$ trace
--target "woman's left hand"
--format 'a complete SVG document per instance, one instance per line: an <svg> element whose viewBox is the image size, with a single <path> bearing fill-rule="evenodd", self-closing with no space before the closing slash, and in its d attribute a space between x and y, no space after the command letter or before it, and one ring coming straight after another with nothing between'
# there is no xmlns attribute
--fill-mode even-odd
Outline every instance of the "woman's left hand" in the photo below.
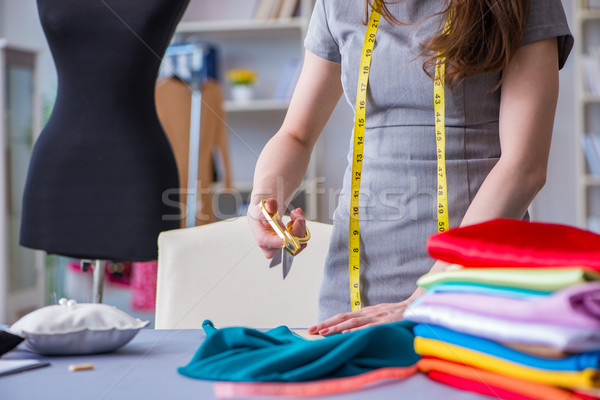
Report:
<svg viewBox="0 0 600 400"><path fill-rule="evenodd" d="M339 314L307 329L310 334L318 334L324 336L340 333L345 333L373 326L402 320L404 312L414 300L424 293L424 289L418 288L409 298L401 302L395 303L383 303L363 308L357 311Z"/></svg>
<svg viewBox="0 0 600 400"><path fill-rule="evenodd" d="M326 336L339 333L345 333L377 325L398 321L403 319L403 314L413 301L425 293L426 289L418 287L415 291L408 299L397 303L383 303L372 306L369 306L357 311L339 314L320 323L309 328L308 331L311 334ZM430 270L430 273L445 270L448 264L441 261L437 261Z"/></svg>

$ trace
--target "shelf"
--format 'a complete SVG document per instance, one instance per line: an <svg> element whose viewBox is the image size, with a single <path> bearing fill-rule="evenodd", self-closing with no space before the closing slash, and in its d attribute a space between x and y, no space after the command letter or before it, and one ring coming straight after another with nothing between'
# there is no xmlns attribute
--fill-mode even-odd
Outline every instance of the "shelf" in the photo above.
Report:
<svg viewBox="0 0 600 400"><path fill-rule="evenodd" d="M579 9L577 13L579 19L583 21L588 20L600 20L600 9Z"/></svg>
<svg viewBox="0 0 600 400"><path fill-rule="evenodd" d="M252 100L246 103L232 101L228 100L224 102L224 110L229 113L234 112L243 112L266 111L285 111L289 108L290 101L288 100L264 99L259 99L255 100Z"/></svg>
<svg viewBox="0 0 600 400"><path fill-rule="evenodd" d="M229 93L230 85L224 87L225 96L222 106L227 116L228 132L243 132L243 139L230 141L232 176L239 180L233 184L233 190L228 194L219 183L211 188L220 194L216 200L225 216L243 211L252 188L251 166L255 165L258 151L274 132L278 130L290 105L290 99L276 99L274 94L283 93L281 80L291 78L291 60L302 60L304 53L303 43L315 0L297 0L296 17L281 19L277 18L260 20L249 17L252 6L246 5L244 1L228 0L219 5L229 4L235 12L203 12L217 4L206 0L195 0L197 13L187 15L186 20L180 22L176 30L177 41L209 43L218 50L220 59L217 67L221 75L233 68L248 68L256 71L260 78L254 94L257 98L242 102L233 100ZM297 203L316 220L318 192L314 188L315 162L310 163L306 179L301 186ZM238 6L233 3L244 3L244 13L238 12Z"/></svg>
<svg viewBox="0 0 600 400"><path fill-rule="evenodd" d="M286 30L300 30L306 26L306 20L302 18L291 18L289 19L251 20L219 21L183 22L179 24L176 32L188 34L199 33L229 33L233 32L237 33L252 32Z"/></svg>

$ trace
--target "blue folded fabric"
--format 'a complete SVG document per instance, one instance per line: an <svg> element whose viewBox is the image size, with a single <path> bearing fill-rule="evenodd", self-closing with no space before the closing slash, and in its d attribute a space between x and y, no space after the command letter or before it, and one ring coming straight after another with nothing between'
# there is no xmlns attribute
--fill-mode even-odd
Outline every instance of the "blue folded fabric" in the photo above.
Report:
<svg viewBox="0 0 600 400"><path fill-rule="evenodd" d="M512 349L494 341L479 337L454 331L440 326L429 324L417 324L414 329L415 336L437 340L477 351L483 353L527 366L541 369L561 371L580 371L587 368L600 368L600 351L579 353L566 358L558 359L549 359L531 355Z"/></svg>
<svg viewBox="0 0 600 400"><path fill-rule="evenodd" d="M187 366L178 368L179 373L192 378L208 380L255 382L295 382L352 376L385 367L406 367L416 364L420 357L414 351L413 323L406 321L377 326L349 333L330 336L316 340L307 340L295 334L284 325L265 332L243 327L235 327L216 329L210 321L204 321L203 328L208 336Z"/></svg>

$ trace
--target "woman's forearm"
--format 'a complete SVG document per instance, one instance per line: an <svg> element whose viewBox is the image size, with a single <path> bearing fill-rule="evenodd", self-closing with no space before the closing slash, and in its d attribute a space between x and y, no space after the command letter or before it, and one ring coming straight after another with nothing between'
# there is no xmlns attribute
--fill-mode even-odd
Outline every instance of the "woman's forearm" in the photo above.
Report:
<svg viewBox="0 0 600 400"><path fill-rule="evenodd" d="M304 178L309 162L313 147L337 103L342 93L340 65L321 58L307 51L305 55L303 68L290 103L290 107L280 130L267 144L259 157L255 170L251 206L258 204L262 198L277 198L280 213L284 210ZM257 208L252 206L250 210Z"/></svg>
<svg viewBox="0 0 600 400"><path fill-rule="evenodd" d="M523 218L530 204L545 182L546 164L528 168L515 163L508 163L500 159L484 181L468 209L460 225L468 225L496 218L510 218L519 219Z"/></svg>
<svg viewBox="0 0 600 400"><path fill-rule="evenodd" d="M555 37L530 43L520 48L505 71L502 85L499 121L499 133L502 154L499 161L486 178L472 202L461 224L467 225L495 218L523 218L530 204L545 182L558 92L558 68L557 41Z"/></svg>
<svg viewBox="0 0 600 400"><path fill-rule="evenodd" d="M309 163L312 150L312 145L299 139L292 133L282 129L266 145L260 155L256 165L251 200L251 205L256 205L264 198L277 198L280 214L282 213L300 185L305 175Z"/></svg>

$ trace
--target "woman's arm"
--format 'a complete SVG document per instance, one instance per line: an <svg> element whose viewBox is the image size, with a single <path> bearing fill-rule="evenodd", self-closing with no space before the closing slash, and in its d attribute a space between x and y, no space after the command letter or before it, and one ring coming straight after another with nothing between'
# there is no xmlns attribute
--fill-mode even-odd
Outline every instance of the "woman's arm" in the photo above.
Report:
<svg viewBox="0 0 600 400"><path fill-rule="evenodd" d="M467 225L499 217L522 218L534 197L544 184L545 180L558 92L558 61L557 38L550 38L525 45L518 50L505 72L501 95L499 130L502 154L499 161L486 178L467 211L460 225ZM424 291L418 288L409 299L399 303L387 303L366 307L356 312L340 314L310 328L308 332L326 335L360 329L370 326L401 320L404 312L413 300ZM437 261L429 272L444 270L445 263Z"/></svg>
<svg viewBox="0 0 600 400"><path fill-rule="evenodd" d="M505 72L501 92L499 125L501 152L501 157L484 181L464 217L461 225L467 225L495 218L503 217L521 219L535 196L545 183L548 160L558 93L558 59L556 38L551 38L524 45L515 55Z"/></svg>
<svg viewBox="0 0 600 400"><path fill-rule="evenodd" d="M262 198L275 199L268 202L267 209L272 213L279 209L281 215L305 176L313 147L336 105L342 93L340 65L326 60L306 51L303 67L287 113L281 128L267 143L258 159L255 171L252 196L248 212L248 219L252 230L259 245L267 257L271 258L277 249L281 247L281 240L271 229L260 213L259 205ZM292 214L294 221L293 233L303 237L303 219L301 211Z"/></svg>

